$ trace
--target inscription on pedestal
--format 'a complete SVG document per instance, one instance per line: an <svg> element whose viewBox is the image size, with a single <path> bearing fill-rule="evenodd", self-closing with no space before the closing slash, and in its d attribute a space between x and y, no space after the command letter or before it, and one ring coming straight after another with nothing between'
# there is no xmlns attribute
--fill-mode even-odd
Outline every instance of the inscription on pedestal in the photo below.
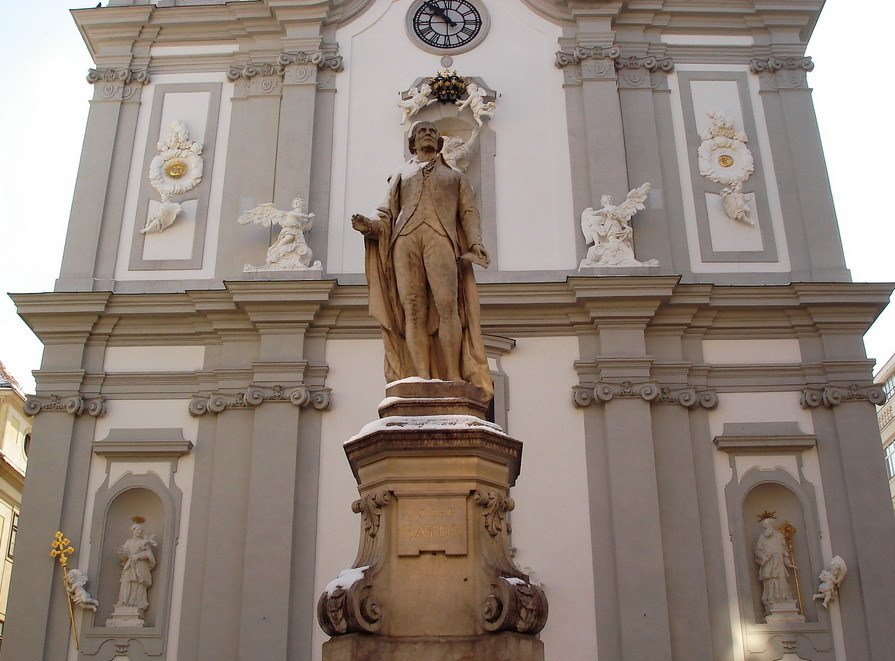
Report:
<svg viewBox="0 0 895 661"><path fill-rule="evenodd" d="M409 497L398 498L398 541L397 548L399 557L417 555L421 552L443 552L447 555L463 556L467 553L466 499L461 497L424 498Z"/></svg>

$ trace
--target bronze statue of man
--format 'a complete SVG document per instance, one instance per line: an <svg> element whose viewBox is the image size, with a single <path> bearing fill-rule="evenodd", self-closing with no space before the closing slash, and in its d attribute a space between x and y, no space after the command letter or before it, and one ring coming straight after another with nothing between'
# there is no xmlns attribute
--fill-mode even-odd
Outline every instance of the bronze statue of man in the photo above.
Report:
<svg viewBox="0 0 895 661"><path fill-rule="evenodd" d="M490 260L482 243L480 219L472 187L464 174L448 166L440 152L444 141L432 122L416 122L411 129L408 144L412 156L390 177L388 190L378 209L378 218L371 219L357 213L350 219L353 227L365 237L365 269L370 292L370 313L382 326L385 351L385 374L388 381L414 376L454 381L465 381L481 388L489 400L493 389L481 335L479 301L471 262L487 267Z"/></svg>

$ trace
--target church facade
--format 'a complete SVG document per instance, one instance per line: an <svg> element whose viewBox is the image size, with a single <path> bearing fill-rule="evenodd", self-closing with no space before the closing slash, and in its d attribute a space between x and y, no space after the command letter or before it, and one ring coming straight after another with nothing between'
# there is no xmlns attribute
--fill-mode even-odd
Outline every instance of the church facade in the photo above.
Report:
<svg viewBox="0 0 895 661"><path fill-rule="evenodd" d="M385 388L381 331L369 313L362 240L348 222L354 212L374 215L390 176L409 155L406 139L413 121L432 121L446 138L445 161L465 173L475 190L491 268L476 267L485 347L495 391L490 417L525 445L511 518L514 561L548 596L550 613L541 637L548 660L709 659L734 661L886 659L895 645L889 614L895 611L895 533L874 408L885 396L874 384L861 337L889 300L889 285L852 283L844 258L807 78L813 66L805 47L824 2L677 2L669 0L330 0L167 1L111 0L109 6L72 12L96 65L87 76L94 89L60 276L53 292L13 295L19 312L46 347L27 408L35 418L2 653L12 659L319 659L327 636L316 622L316 603L328 582L353 563L361 518L351 510L358 491L342 445L376 416ZM59 569L46 552L57 529L77 548L68 565L83 571L96 609L75 605L76 650ZM819 574L837 567L834 595L824 604Z"/></svg>

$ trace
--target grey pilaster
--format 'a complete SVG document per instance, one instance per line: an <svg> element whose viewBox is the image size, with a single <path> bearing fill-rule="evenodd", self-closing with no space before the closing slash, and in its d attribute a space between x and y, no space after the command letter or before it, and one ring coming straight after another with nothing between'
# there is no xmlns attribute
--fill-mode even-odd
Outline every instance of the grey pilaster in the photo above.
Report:
<svg viewBox="0 0 895 661"><path fill-rule="evenodd" d="M17 538L15 569L11 578L9 603L14 604L5 623L3 657L10 659L65 658L67 644L61 649L51 649L48 640L50 633L68 629L68 614L59 571L47 554L54 534L61 526L64 493L71 443L74 436L75 415L62 411L43 411L34 421L33 434L44 442L33 443L29 459L29 474L25 484L20 526ZM70 535L74 531L62 531Z"/></svg>
<svg viewBox="0 0 895 661"><path fill-rule="evenodd" d="M645 261L654 258L659 261L662 273L673 273L671 224L665 203L666 191L660 156L660 139L658 131L654 96L668 96L667 73L673 69L673 63L670 58L628 56L619 58L616 62L623 127L628 179L632 187L649 182L652 186L646 209L639 213L636 220L635 250L638 260Z"/></svg>
<svg viewBox="0 0 895 661"><path fill-rule="evenodd" d="M665 569L673 659L714 659L710 621L710 606L707 593L706 566L703 549L709 545L703 537L699 508L695 506L698 497L689 418L691 411L679 405L655 405L652 409L659 508Z"/></svg>
<svg viewBox="0 0 895 661"><path fill-rule="evenodd" d="M91 291L94 287L94 275L97 271L101 228L111 224L114 211L123 207L126 182L129 169L129 153L132 149L140 91L149 79L147 71L124 68L120 69L92 69L88 75L88 81L94 85L94 97L91 102L73 200L61 271L56 283L56 291ZM109 261L108 247L102 254L103 276ZM110 263L114 270L114 254ZM115 221L120 222L120 216Z"/></svg>
<svg viewBox="0 0 895 661"><path fill-rule="evenodd" d="M753 72L759 75L761 94L768 110L779 112L783 122L782 127L768 122L772 135L772 146L775 162L779 154L781 163L788 163L791 169L785 174L794 183L803 222L812 279L826 281L848 281L850 277L845 262L833 200L810 90L807 83L807 74L814 66L809 57L770 57L753 59L750 65Z"/></svg>
<svg viewBox="0 0 895 661"><path fill-rule="evenodd" d="M216 264L216 279L242 279L245 262L256 263L265 255L275 229L268 229L258 225L238 225L235 221L242 211L273 200L282 81L281 66L277 64L247 65L232 67L228 75L235 85L232 107L225 182L221 214L221 223ZM255 254L254 262L246 257Z"/></svg>

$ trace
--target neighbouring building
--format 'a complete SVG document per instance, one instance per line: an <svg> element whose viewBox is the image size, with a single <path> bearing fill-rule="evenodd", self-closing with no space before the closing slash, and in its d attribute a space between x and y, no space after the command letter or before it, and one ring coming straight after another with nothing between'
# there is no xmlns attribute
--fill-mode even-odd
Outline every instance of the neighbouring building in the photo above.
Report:
<svg viewBox="0 0 895 661"><path fill-rule="evenodd" d="M893 503L895 509L895 398L895 356L892 356L876 374L876 381L882 385L882 389L885 396L885 403L878 407L877 414L880 433L882 442L887 476L889 480L889 488Z"/></svg>
<svg viewBox="0 0 895 661"><path fill-rule="evenodd" d="M2 643L8 608L9 586L15 551L28 451L30 443L32 418L24 413L25 396L16 380L0 361L0 555L0 636L0 653L2 653Z"/></svg>
<svg viewBox="0 0 895 661"><path fill-rule="evenodd" d="M889 659L895 646L895 532L874 411L883 398L861 338L889 300L890 285L852 282L844 258L808 82L814 64L805 50L824 1L699 3L662 0L259 0L231 2L112 0L108 6L72 11L96 67L87 76L93 92L60 277L53 292L12 295L21 316L46 346L27 409L35 420L4 652L12 659L319 659L326 636L315 621L316 600L328 582L353 561L361 522L351 509L358 492L341 445L375 417L385 387L381 331L368 312L363 242L348 222L354 212L372 214L397 166L408 156L407 133L415 120L432 120L449 139L445 157L468 176L476 192L492 267L477 270L486 348L495 385L493 418L525 445L511 528L516 564L534 571L550 602L543 639L549 661L670 659L732 661ZM81 652L74 650L59 572L46 553L56 529L70 537L97 610L76 609ZM148 606L118 607L124 541L153 553ZM838 555L849 568L837 598L825 607L814 598L820 574Z"/></svg>

